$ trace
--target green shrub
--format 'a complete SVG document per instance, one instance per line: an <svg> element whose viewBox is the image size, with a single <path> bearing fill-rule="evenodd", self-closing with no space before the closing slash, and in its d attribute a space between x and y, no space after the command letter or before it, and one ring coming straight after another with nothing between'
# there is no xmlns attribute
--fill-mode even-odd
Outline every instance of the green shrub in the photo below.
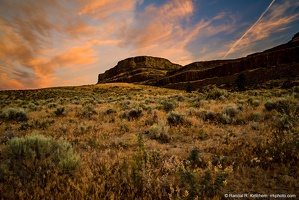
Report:
<svg viewBox="0 0 299 200"><path fill-rule="evenodd" d="M108 115L117 113L118 112L114 109L110 108L108 109L103 113L107 115Z"/></svg>
<svg viewBox="0 0 299 200"><path fill-rule="evenodd" d="M223 89L220 89L215 87L215 88L209 90L206 98L208 99L212 99L214 100L218 99L222 96L226 96L227 95L227 91Z"/></svg>
<svg viewBox="0 0 299 200"><path fill-rule="evenodd" d="M28 121L28 117L24 110L22 109L9 108L4 112L6 113L4 115L6 119L12 121L23 122Z"/></svg>
<svg viewBox="0 0 299 200"><path fill-rule="evenodd" d="M168 143L170 140L171 139L168 133L168 131L169 127L164 124L160 122L160 123L152 125L149 130L149 135L150 139L158 140L159 141L163 143Z"/></svg>
<svg viewBox="0 0 299 200"><path fill-rule="evenodd" d="M228 116L232 118L236 116L239 112L238 108L235 106L228 106L224 109L223 113L224 113Z"/></svg>
<svg viewBox="0 0 299 200"><path fill-rule="evenodd" d="M299 106L297 101L294 101L290 99L286 99L282 98L283 99L278 99L276 102L276 110L281 113L284 114L290 115L291 113L296 114L294 113L298 112Z"/></svg>
<svg viewBox="0 0 299 200"><path fill-rule="evenodd" d="M264 107L265 107L267 111L271 111L275 109L276 109L277 105L276 106L276 102L270 101L266 101L264 105Z"/></svg>
<svg viewBox="0 0 299 200"><path fill-rule="evenodd" d="M274 101L267 101L264 105L267 111L275 110L282 114L293 115L297 115L299 111L299 105L298 101L296 101L292 99L285 98L281 98Z"/></svg>
<svg viewBox="0 0 299 200"><path fill-rule="evenodd" d="M260 105L260 101L256 99L257 100L253 100L251 104L253 107L258 107Z"/></svg>
<svg viewBox="0 0 299 200"><path fill-rule="evenodd" d="M230 124L232 121L232 119L230 118L231 117L226 114L222 114L220 117L220 122L223 124Z"/></svg>
<svg viewBox="0 0 299 200"><path fill-rule="evenodd" d="M83 107L83 110L80 112L82 113L77 114L79 117L84 118L91 119L93 115L94 115L98 114L94 108L90 106Z"/></svg>
<svg viewBox="0 0 299 200"><path fill-rule="evenodd" d="M57 108L54 112L56 116L62 116L64 114L65 108L64 107L61 107Z"/></svg>
<svg viewBox="0 0 299 200"><path fill-rule="evenodd" d="M204 116L204 120L211 120L212 121L216 119L217 115L218 114L213 111L208 111Z"/></svg>
<svg viewBox="0 0 299 200"><path fill-rule="evenodd" d="M184 116L174 111L173 110L167 118L168 124L172 126L183 125L185 121Z"/></svg>
<svg viewBox="0 0 299 200"><path fill-rule="evenodd" d="M140 109L133 109L128 112L128 116L127 116L129 120L132 120L137 119L142 116L142 110Z"/></svg>
<svg viewBox="0 0 299 200"><path fill-rule="evenodd" d="M199 150L196 148L195 148L190 151L188 159L193 167L198 167L203 168L207 166L207 162L202 158L200 157Z"/></svg>
<svg viewBox="0 0 299 200"><path fill-rule="evenodd" d="M175 103L170 101L164 101L163 103L162 101L163 110L167 112L171 111L175 109Z"/></svg>
<svg viewBox="0 0 299 200"><path fill-rule="evenodd" d="M19 138L15 137L9 140L7 144L1 152L1 161L2 165L6 170L4 175L8 177L12 175L20 180L25 183L30 180L38 178L42 180L46 176L50 175L49 172L57 170L61 173L71 173L77 170L80 166L81 159L78 155L74 153L71 145L67 142L63 140L56 140L52 138L47 138L41 135L37 134L31 134L31 135Z"/></svg>

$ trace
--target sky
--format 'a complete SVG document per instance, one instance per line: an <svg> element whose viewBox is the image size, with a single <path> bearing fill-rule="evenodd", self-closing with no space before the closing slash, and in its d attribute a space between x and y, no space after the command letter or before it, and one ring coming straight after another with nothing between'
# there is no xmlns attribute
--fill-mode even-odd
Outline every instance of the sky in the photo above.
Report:
<svg viewBox="0 0 299 200"><path fill-rule="evenodd" d="M239 58L255 52L259 52L289 41L299 30L299 0L153 0L13 0L0 0L0 90L25 89L32 89L59 86L70 86L94 84L97 82L97 75L115 66L117 62L126 58L144 55L162 57L179 64L184 65L198 61Z"/></svg>

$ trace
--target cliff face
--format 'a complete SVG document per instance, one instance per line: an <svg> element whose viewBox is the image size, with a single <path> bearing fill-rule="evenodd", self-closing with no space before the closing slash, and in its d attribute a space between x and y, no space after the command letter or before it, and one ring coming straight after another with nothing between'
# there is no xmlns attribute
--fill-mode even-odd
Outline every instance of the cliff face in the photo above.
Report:
<svg viewBox="0 0 299 200"><path fill-rule="evenodd" d="M166 59L142 56L141 57L129 58L119 62L115 67L107 71L103 74L100 74L98 83L109 82L133 82L178 89L184 89L190 85L197 88L210 84L216 84L221 85L226 84L232 86L240 73L247 75L248 83L253 85L275 79L298 77L299 75L299 32L289 42L267 50L263 52L253 54L243 58L228 60L205 61L192 63L183 67L172 63Z"/></svg>
<svg viewBox="0 0 299 200"><path fill-rule="evenodd" d="M129 58L118 62L116 66L108 70L104 74L99 74L98 79L98 83L117 82L142 82L163 77L168 72L181 68L183 66L176 64L172 63L168 60L163 58L152 57L146 56L141 56L137 57Z"/></svg>
<svg viewBox="0 0 299 200"><path fill-rule="evenodd" d="M190 85L196 88L210 84L229 84L234 83L240 73L245 73L248 79L248 83L252 85L274 79L283 78L288 78L294 76L299 76L299 33L297 33L290 42L273 48L260 53L256 53L243 58L231 60L221 60L215 61L197 62L187 65L176 71L174 71L170 74L156 81L153 85L179 89L183 89Z"/></svg>

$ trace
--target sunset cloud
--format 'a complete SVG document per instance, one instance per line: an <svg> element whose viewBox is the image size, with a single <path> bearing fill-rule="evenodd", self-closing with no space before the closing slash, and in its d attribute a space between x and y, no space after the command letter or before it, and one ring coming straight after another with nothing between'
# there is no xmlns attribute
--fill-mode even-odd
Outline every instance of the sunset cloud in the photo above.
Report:
<svg viewBox="0 0 299 200"><path fill-rule="evenodd" d="M92 0L87 4L80 10L79 14L82 15L92 15L93 17L102 19L115 15L115 13L125 12L133 10L135 7L136 1L134 0L125 0L127 1L121 0Z"/></svg>

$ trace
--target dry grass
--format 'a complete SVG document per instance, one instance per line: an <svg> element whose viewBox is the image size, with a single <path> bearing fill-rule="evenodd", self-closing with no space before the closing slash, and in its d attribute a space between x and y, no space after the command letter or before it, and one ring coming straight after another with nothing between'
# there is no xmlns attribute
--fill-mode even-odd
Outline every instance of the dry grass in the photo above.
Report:
<svg viewBox="0 0 299 200"><path fill-rule="evenodd" d="M299 106L297 88L286 90L275 89L240 92L230 92L214 88L209 91L186 93L182 91L130 84L117 83L113 84L102 84L91 86L67 87L22 91L0 91L0 160L0 191L3 199L60 199L64 198L73 199L221 199L225 193L295 194L299 191L298 166L299 157L298 124ZM38 178L28 179L24 176L15 176L11 168L8 174L4 160L7 161L5 150L11 138L29 136L34 131L46 137L66 140L73 146L74 150L81 158L80 170L71 173L62 173L55 167L47 172L47 179L42 181ZM8 109L22 110L22 119L7 116ZM38 163L33 160L27 167L38 169ZM40 173L35 177L43 177Z"/></svg>

